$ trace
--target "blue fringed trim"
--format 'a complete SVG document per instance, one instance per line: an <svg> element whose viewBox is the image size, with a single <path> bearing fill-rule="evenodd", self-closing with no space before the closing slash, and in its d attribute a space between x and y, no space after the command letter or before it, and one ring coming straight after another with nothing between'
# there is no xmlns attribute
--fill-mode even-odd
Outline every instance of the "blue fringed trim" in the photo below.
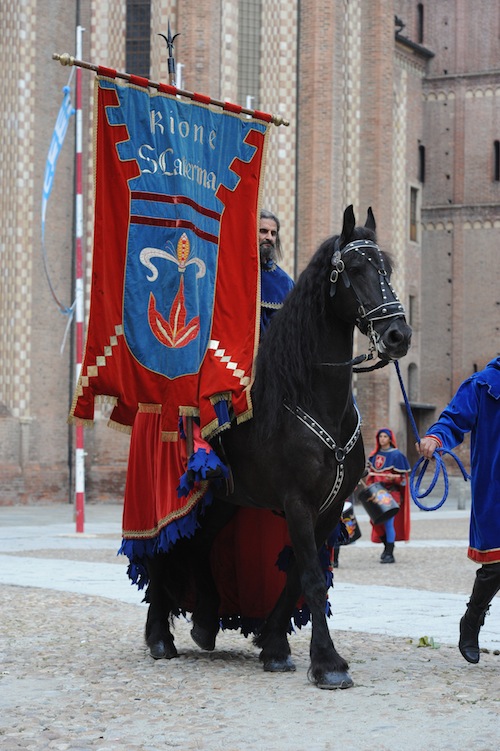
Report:
<svg viewBox="0 0 500 751"><path fill-rule="evenodd" d="M178 497L187 496L193 487L194 483L210 479L216 472L219 479L223 478L227 479L229 475L229 471L227 467L221 460L214 451L200 448L190 456L187 465L187 472L182 475L177 490Z"/></svg>
<svg viewBox="0 0 500 751"><path fill-rule="evenodd" d="M213 495L209 489L197 505L186 515L169 523L159 531L158 535L152 538L144 539L123 539L117 555L126 555L129 560L129 566L127 570L128 577L141 590L148 584L149 578L147 571L147 560L152 558L156 553L167 553L179 539L192 537L199 526L198 515L204 513L213 501Z"/></svg>
<svg viewBox="0 0 500 751"><path fill-rule="evenodd" d="M216 453L211 449L207 443L207 448L198 448L188 459L186 472L180 478L177 493L179 498L186 497L192 489L195 483L211 479L215 481L220 481L229 477L229 472L228 468ZM182 419L179 424L179 431L181 438L185 438Z"/></svg>

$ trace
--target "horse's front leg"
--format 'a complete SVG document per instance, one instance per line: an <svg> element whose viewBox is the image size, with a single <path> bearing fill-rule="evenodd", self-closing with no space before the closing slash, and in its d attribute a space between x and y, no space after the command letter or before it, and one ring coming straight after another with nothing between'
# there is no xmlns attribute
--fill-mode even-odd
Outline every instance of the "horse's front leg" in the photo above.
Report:
<svg viewBox="0 0 500 751"><path fill-rule="evenodd" d="M272 611L253 640L255 645L261 649L259 659L263 662L264 670L268 672L290 672L296 669L291 657L291 652L287 636L291 615L301 593L301 584L297 564L293 559L287 572L286 584Z"/></svg>
<svg viewBox="0 0 500 751"><path fill-rule="evenodd" d="M207 510L202 518L200 528L197 532L193 541L191 562L196 591L196 599L195 606L192 616L193 626L191 632L192 640L202 649L208 651L214 651L216 638L219 631L219 611L220 599L216 584L212 574L210 555L213 544L218 534L232 518L237 511L237 507L220 500L214 500L212 506Z"/></svg>
<svg viewBox="0 0 500 751"><path fill-rule="evenodd" d="M165 581L166 554L157 554L148 563L149 581L145 598L149 605L145 629L145 639L151 655L155 659L169 659L177 657L178 653L174 643L174 639L170 629L172 614L174 603Z"/></svg>
<svg viewBox="0 0 500 751"><path fill-rule="evenodd" d="M311 663L308 677L319 687L326 689L347 688L352 686L353 682L348 672L348 664L336 651L329 630L325 610L327 598L327 590L325 578L319 559L315 534L313 514L306 504L295 499L295 502L287 504L285 509L288 527L300 574L303 595L311 611L312 623L312 634L310 648Z"/></svg>

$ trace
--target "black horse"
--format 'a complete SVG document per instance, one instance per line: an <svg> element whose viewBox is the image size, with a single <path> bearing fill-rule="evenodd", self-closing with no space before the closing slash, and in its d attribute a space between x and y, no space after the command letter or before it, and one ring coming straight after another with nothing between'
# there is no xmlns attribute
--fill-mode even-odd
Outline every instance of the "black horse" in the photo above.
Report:
<svg viewBox="0 0 500 751"><path fill-rule="evenodd" d="M391 262L376 244L375 222L371 208L364 227L356 227L352 205L345 210L341 235L326 240L318 249L264 335L259 348L252 394L253 418L223 433L223 447L234 478L234 489L207 516L206 526L192 540L183 542L194 554L200 595L193 613L193 639L204 649L213 650L218 629L218 598L207 561L214 534L239 505L272 509L285 515L294 554L282 595L255 638L265 670L274 672L294 670L287 636L291 615L301 593L311 610L312 624L309 679L322 689L346 688L352 685L346 661L335 650L325 615L327 588L317 552L338 523L344 501L354 489L365 468L365 457L360 428L360 416L352 394L353 336L355 326L370 339L370 357L375 353L385 362L405 356L410 344L411 330L405 320L403 308L390 284ZM182 596L179 573L181 556L155 556L148 568L150 580L146 599L150 602L145 636L153 658L177 655L167 621ZM178 585L165 588L165 576Z"/></svg>

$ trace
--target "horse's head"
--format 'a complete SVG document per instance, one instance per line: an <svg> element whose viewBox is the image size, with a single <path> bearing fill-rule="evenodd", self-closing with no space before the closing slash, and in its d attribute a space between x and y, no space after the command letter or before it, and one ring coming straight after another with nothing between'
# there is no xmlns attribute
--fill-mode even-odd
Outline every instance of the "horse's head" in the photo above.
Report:
<svg viewBox="0 0 500 751"><path fill-rule="evenodd" d="M369 337L373 347L381 359L388 360L398 359L407 353L411 340L411 329L406 322L404 308L397 296L390 282L392 268L387 254L381 251L376 242L376 224L372 209L368 208L368 216L364 227L356 227L354 213L352 205L345 209L342 231L339 237L335 240L333 253L331 259L330 294L333 298L338 294L341 311L340 315L346 320L353 320L363 334Z"/></svg>

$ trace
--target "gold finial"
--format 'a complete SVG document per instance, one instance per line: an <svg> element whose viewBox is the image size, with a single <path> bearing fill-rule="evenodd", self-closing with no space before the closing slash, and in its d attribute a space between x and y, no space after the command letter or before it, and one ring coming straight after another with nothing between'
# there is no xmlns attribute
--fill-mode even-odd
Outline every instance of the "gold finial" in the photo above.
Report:
<svg viewBox="0 0 500 751"><path fill-rule="evenodd" d="M272 115L272 119L271 122L277 126L281 125L288 126L290 125L290 122L286 120L281 116L277 115Z"/></svg>
<svg viewBox="0 0 500 751"><path fill-rule="evenodd" d="M58 60L64 66L71 66L75 64L75 60L74 56L73 56L68 53L64 53L60 54L54 52L51 59Z"/></svg>

